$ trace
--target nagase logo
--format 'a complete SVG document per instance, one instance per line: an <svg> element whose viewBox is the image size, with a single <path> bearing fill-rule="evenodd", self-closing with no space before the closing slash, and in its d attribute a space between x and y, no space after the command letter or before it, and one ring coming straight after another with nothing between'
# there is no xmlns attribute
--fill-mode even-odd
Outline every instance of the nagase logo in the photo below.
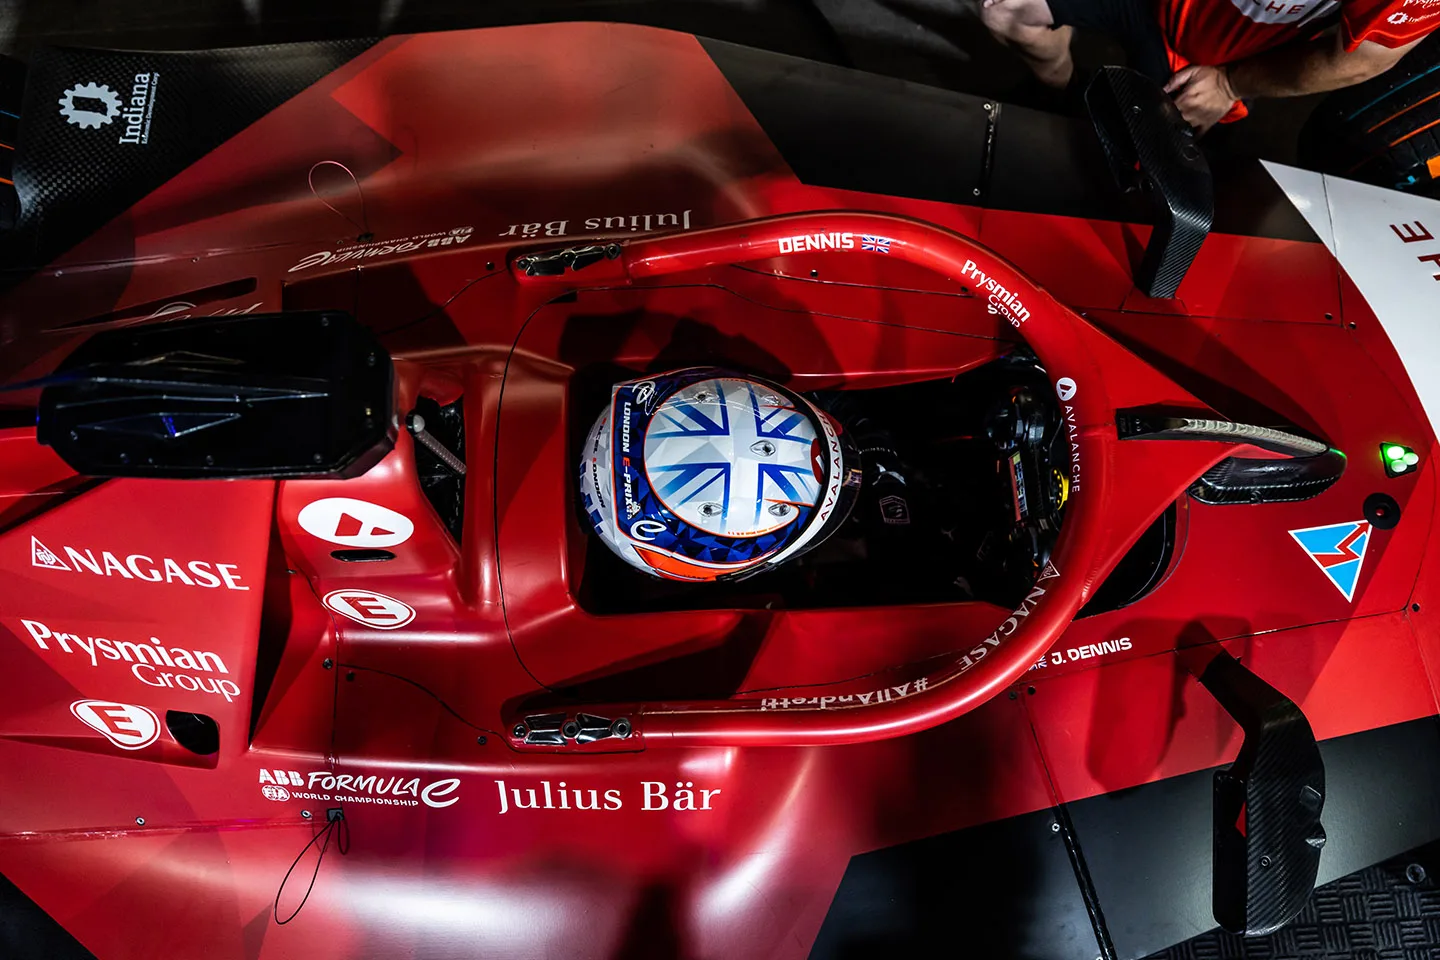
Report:
<svg viewBox="0 0 1440 960"><path fill-rule="evenodd" d="M1048 592L1048 588L1042 585L1045 581L1059 577L1060 573L1052 562L1047 561L1035 584L1017 609L985 640L962 657L957 675L969 670L1018 629L1021 622L1031 614L1041 598Z"/></svg>
<svg viewBox="0 0 1440 960"><path fill-rule="evenodd" d="M123 562L118 554L103 549L98 556L92 548L79 549L68 545L61 545L65 558L33 536L31 536L32 566L44 569L83 573L156 583L166 583L213 589L223 587L238 591L247 591L251 588L241 583L237 565L198 560L184 561L138 553L125 554Z"/></svg>
<svg viewBox="0 0 1440 960"><path fill-rule="evenodd" d="M370 591L357 589L341 589L326 594L322 601L327 608L356 622L378 629L396 629L410 623L416 616L415 610L403 601Z"/></svg>
<svg viewBox="0 0 1440 960"><path fill-rule="evenodd" d="M70 705L71 714L88 726L102 734L120 749L129 750L139 750L155 742L159 735L159 722L155 713L144 706L100 700L77 700Z"/></svg>
<svg viewBox="0 0 1440 960"><path fill-rule="evenodd" d="M298 522L305 531L321 539L348 547L367 548L386 548L404 543L414 532L414 524L410 519L391 509L365 501L350 498L337 497L318 500L306 505L298 514Z"/></svg>
<svg viewBox="0 0 1440 960"><path fill-rule="evenodd" d="M224 677L229 675L228 667L217 652L163 646L158 638L152 636L149 643L138 643L60 631L36 620L20 619L21 623L39 650L47 654L78 655L93 668L98 668L102 657L107 661L129 663L132 677L149 686L219 695L231 702L241 693L238 684Z"/></svg>
<svg viewBox="0 0 1440 960"><path fill-rule="evenodd" d="M411 777L345 774L339 775L326 771L311 771L305 776L300 771L261 768L258 779L263 797L273 800L287 800L291 799L353 802L395 806L418 806L422 804L437 809L451 806L458 801L459 796L453 796L460 785L459 778L448 778L421 785L420 779ZM288 787L303 787L299 791Z"/></svg>

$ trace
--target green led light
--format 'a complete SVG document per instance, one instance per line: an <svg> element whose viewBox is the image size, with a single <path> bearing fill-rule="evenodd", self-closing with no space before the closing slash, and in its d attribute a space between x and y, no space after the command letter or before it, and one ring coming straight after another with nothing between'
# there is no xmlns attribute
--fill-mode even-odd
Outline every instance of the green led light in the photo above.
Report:
<svg viewBox="0 0 1440 960"><path fill-rule="evenodd" d="M1386 442L1379 445L1385 474L1391 478L1395 478L1407 475L1416 469L1420 460L1420 455L1407 446L1397 443Z"/></svg>

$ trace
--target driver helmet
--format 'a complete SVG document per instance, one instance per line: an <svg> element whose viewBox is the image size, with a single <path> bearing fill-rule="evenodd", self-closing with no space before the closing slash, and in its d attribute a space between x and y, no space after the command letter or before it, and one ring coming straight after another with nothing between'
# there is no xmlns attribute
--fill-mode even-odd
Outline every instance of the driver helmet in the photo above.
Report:
<svg viewBox="0 0 1440 960"><path fill-rule="evenodd" d="M757 377L716 368L697 366L620 383L586 438L579 467L582 505L594 530L607 547L632 567L660 578L687 581L736 580L773 567L818 545L844 522L854 504L861 478L860 457L849 437L831 417L801 395Z"/></svg>

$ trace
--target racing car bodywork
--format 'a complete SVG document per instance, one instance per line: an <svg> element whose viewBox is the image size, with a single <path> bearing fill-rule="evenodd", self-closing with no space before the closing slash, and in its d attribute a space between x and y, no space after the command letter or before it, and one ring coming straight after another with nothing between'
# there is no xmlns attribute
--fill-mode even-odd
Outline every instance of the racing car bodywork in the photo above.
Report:
<svg viewBox="0 0 1440 960"><path fill-rule="evenodd" d="M188 55L47 50L29 66L14 175L20 210L0 312L0 383L42 382L85 341L220 317L355 318L393 358L393 450L358 477L290 479L83 478L35 434L36 388L0 395L0 771L0 871L35 908L34 955L287 957L830 956L919 953L962 937L979 956L1142 957L1211 928L1211 771L1237 759L1243 731L1197 679L1222 649L1304 712L1324 759L1323 883L1440 837L1433 465L1440 203L1270 164L1216 170L1214 222L1172 298L1145 296L1135 278L1152 231L1141 208L1113 188L1089 129L1065 119L644 27L563 24ZM573 480L580 441L615 382L688 365L721 364L824 395L936 397L1019 356L1039 371L1062 455L1042 462L1064 520L1026 579L990 591L914 594L874 562L727 587L655 584L616 568L588 536ZM1292 458L1245 433L1165 436L1175 419L1266 427L1344 455L1343 472L1286 475L1251 498L1215 470L1284 471ZM922 448L953 441L961 416L939 401L917 418ZM343 857L326 851L336 807L350 835Z"/></svg>

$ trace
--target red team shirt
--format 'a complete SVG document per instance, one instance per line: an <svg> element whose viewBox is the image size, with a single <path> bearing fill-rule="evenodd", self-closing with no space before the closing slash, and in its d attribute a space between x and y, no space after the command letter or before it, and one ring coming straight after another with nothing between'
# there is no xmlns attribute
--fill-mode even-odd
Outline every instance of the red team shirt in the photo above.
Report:
<svg viewBox="0 0 1440 960"><path fill-rule="evenodd" d="M1258 54L1295 38L1318 32L1338 10L1346 46L1350 51L1366 40L1394 48L1418 40L1440 24L1440 0L1158 0L1158 17L1175 69L1190 63L1219 66Z"/></svg>
<svg viewBox="0 0 1440 960"><path fill-rule="evenodd" d="M1193 63L1211 66L1228 64L1258 54L1299 37L1310 37L1332 22L1337 9L1347 51L1368 40L1393 49L1414 42L1440 26L1440 0L1157 0L1157 15L1173 71ZM1246 113L1242 104L1237 104L1225 120L1237 119Z"/></svg>

